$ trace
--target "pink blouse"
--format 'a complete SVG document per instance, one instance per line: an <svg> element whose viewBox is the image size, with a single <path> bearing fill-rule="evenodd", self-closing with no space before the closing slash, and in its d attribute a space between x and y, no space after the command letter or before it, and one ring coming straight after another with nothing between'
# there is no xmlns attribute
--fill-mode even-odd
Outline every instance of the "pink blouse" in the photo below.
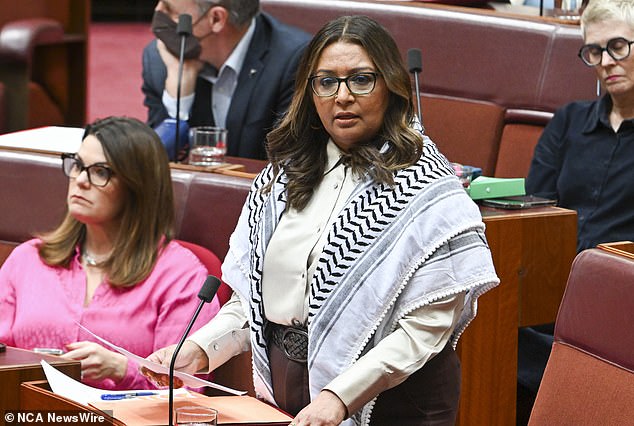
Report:
<svg viewBox="0 0 634 426"><path fill-rule="evenodd" d="M79 260L79 252L72 260L69 269L48 266L41 261L37 249L38 240L34 239L26 242L15 248L0 270L0 341L10 346L27 349L41 347L65 349L65 344L78 341L97 341L79 327L78 323L114 344L140 356L145 357L160 348L176 343L184 331L199 302L197 295L207 275L207 269L193 253L173 241L162 252L153 270L146 280L128 288L115 288L103 282L97 289L89 306L85 307L86 274ZM126 376L118 384L110 379L88 384L105 389L152 389L154 385L140 374L136 363L128 361ZM212 303L205 305L192 329L196 330L209 321L219 310L219 302L215 297Z"/></svg>

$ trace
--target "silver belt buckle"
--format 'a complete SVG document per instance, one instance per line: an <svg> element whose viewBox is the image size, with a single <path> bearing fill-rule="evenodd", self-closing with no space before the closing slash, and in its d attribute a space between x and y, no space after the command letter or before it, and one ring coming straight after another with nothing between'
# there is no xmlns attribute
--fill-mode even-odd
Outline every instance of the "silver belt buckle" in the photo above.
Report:
<svg viewBox="0 0 634 426"><path fill-rule="evenodd" d="M307 331L289 326L285 328L282 337L282 347L288 359L298 362L304 363L308 360L306 356L300 357L292 354L289 350L289 346L293 345L292 335L297 335L305 342L304 344L305 352L307 352L308 339L308 335Z"/></svg>

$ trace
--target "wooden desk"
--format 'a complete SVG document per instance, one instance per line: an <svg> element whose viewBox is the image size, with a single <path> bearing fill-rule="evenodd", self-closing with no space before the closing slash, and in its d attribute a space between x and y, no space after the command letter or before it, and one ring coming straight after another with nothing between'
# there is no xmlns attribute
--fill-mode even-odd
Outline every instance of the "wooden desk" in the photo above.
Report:
<svg viewBox="0 0 634 426"><path fill-rule="evenodd" d="M565 287L570 267L576 253L576 215L574 211L553 207L538 208L516 211L487 208L482 207L481 211L487 228L486 234L497 273L501 281L500 285L482 296L479 300L477 316L465 331L458 345L458 351L462 365L462 391L458 423L463 426L482 425L486 426L503 425L514 425L516 421L517 351L517 327L554 322Z"/></svg>
<svg viewBox="0 0 634 426"><path fill-rule="evenodd" d="M615 242L598 244L596 248L606 251L625 257L634 259L634 242L630 241L621 241Z"/></svg>
<svg viewBox="0 0 634 426"><path fill-rule="evenodd" d="M109 408L110 411L102 411L92 406L83 405L64 397L51 392L50 387L46 381L24 382L20 387L21 399L20 410L29 411L35 411L39 410L59 412L75 412L80 411L92 413L105 417L106 422L90 424L104 424L120 426L143 424L161 424L159 419L168 419L167 401L164 399L160 401L136 401L115 402L111 404L99 404L102 409L104 405L114 407L121 403L130 405L126 408ZM254 398L233 396L213 397L199 396L195 399L188 398L184 399L175 398L175 407L186 405L201 405L216 408L219 412L219 425L228 426L264 426L287 425L293 419L289 415ZM112 418L113 412L123 416L119 418Z"/></svg>
<svg viewBox="0 0 634 426"><path fill-rule="evenodd" d="M7 410L18 410L20 406L20 384L26 381L41 380L46 378L41 367L40 361L44 360L66 374L78 380L79 380L81 370L79 362L66 360L59 357L35 353L31 351L9 347L7 347L6 352L0 353L0 414Z"/></svg>

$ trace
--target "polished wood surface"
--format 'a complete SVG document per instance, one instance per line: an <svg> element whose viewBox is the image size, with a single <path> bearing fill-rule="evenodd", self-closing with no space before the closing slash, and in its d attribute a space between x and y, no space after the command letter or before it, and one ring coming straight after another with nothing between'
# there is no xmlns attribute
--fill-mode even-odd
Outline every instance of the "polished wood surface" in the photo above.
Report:
<svg viewBox="0 0 634 426"><path fill-rule="evenodd" d="M106 424L118 426L124 426L128 423L112 417L97 408L80 404L51 392L50 387L46 381L23 382L20 388L21 402L20 409L25 410L41 410L63 412L84 411L93 413L97 415L103 415L107 420ZM264 418L256 421L248 420L237 423L231 422L224 422L218 423L227 426L239 426L243 425L256 426L287 425L290 419L282 421L277 420L264 422ZM223 404L232 403L227 398L242 398L240 397L229 397L223 396L224 401ZM214 406L214 398L209 396L209 403L204 405ZM183 405L186 401L180 401L175 406ZM251 401L264 406L264 402ZM246 413L246 417L253 417L252 413ZM163 406L163 409L167 410L167 406ZM270 411L272 407L266 407ZM128 426L134 426L130 422Z"/></svg>
<svg viewBox="0 0 634 426"><path fill-rule="evenodd" d="M576 212L554 206L514 211L489 208L481 208L483 218L488 230L487 238L513 238L522 249L518 268L515 272L520 289L519 326L529 326L551 322L555 320L573 259L576 254L576 241L577 229ZM509 222L518 222L515 232L509 235L507 228ZM514 241L505 241L506 245L512 245Z"/></svg>
<svg viewBox="0 0 634 426"><path fill-rule="evenodd" d="M121 426L126 424L117 420L98 410L77 403L71 400L52 393L46 380L39 380L26 382L21 384L19 389L20 401L20 409L26 411L49 411L61 413L69 413L81 411L88 411L104 417L107 421L99 424Z"/></svg>
<svg viewBox="0 0 634 426"><path fill-rule="evenodd" d="M598 244L596 248L606 251L622 256L629 258L634 259L634 242L630 241L621 241L617 242L614 242Z"/></svg>
<svg viewBox="0 0 634 426"><path fill-rule="evenodd" d="M69 376L79 380L81 370L79 361L71 361L55 356L40 354L30 351L11 347L7 347L5 352L0 353L0 414L5 410L17 410L20 406L20 394L19 390L21 382L46 379L41 365L39 361L44 360Z"/></svg>
<svg viewBox="0 0 634 426"><path fill-rule="evenodd" d="M517 330L519 326L550 322L554 322L565 287L569 270L576 251L576 212L555 207L547 207L516 211L486 208L481 209L486 228L486 233L500 285L479 298L477 316L466 330L459 342L458 351L462 366L462 391L458 424L463 426L480 425L487 426L516 424L517 354Z"/></svg>

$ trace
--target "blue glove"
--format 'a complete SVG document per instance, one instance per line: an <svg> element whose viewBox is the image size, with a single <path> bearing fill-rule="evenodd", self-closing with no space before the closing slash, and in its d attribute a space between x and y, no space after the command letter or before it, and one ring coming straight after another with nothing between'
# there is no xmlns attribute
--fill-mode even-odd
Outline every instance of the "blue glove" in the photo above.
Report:
<svg viewBox="0 0 634 426"><path fill-rule="evenodd" d="M188 121L180 120L179 125L179 145L177 149L175 149L176 137L176 119L171 118L167 118L154 129L160 138L167 151L170 161L180 161L186 158L189 145L189 126L187 122Z"/></svg>

